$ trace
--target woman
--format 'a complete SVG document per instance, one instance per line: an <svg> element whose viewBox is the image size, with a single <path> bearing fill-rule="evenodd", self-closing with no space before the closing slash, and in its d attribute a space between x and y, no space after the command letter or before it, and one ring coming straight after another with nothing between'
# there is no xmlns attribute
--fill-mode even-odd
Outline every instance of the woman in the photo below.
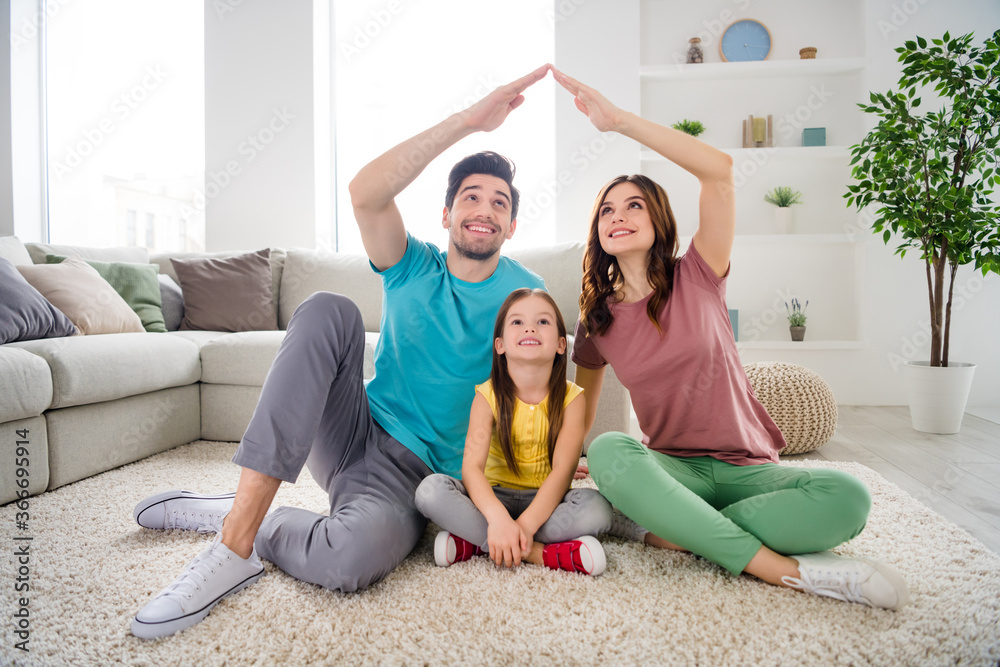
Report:
<svg viewBox="0 0 1000 667"><path fill-rule="evenodd" d="M606 433L593 440L586 459L600 491L621 511L649 531L644 541L659 547L691 551L737 574L746 572L772 584L877 607L899 609L910 601L903 578L887 564L825 552L862 532L872 502L865 486L853 476L836 470L788 468L776 465L785 439L753 393L736 350L724 299L735 229L732 157L690 136L622 111L596 91L552 68L554 76L598 130L619 132L650 148L695 176L700 182L699 226L686 253L678 258L677 227L664 190L644 176L618 177L601 189L593 210L584 262L583 292L572 360L578 365L576 383L585 389L587 429L593 424L605 366L609 362L631 395L646 446L623 433Z"/></svg>

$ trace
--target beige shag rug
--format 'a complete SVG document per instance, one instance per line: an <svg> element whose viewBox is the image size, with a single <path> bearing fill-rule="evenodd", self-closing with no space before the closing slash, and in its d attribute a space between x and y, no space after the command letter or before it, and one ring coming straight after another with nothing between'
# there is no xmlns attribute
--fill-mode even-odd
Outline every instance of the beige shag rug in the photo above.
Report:
<svg viewBox="0 0 1000 667"><path fill-rule="evenodd" d="M132 522L132 505L150 493L180 486L208 493L234 490L239 470L229 462L236 445L200 441L30 499L30 593L15 593L15 537L16 506L0 507L4 537L2 664L63 665L541 664L798 665L804 664L995 665L1000 656L1000 557L863 465L851 463L803 462L794 465L842 468L864 480L876 501L864 534L838 549L841 553L880 557L896 565L910 584L913 604L898 612L878 610L768 586L748 576L731 577L715 564L690 556L605 537L608 571L596 579L528 565L514 571L500 570L481 557L446 569L433 566L431 525L412 555L388 578L365 592L346 595L296 581L267 563L267 575L255 585L219 604L204 622L174 637L152 641L136 639L128 631L133 614L175 577L211 537L183 532L143 530ZM275 502L325 511L325 495L304 472L297 485L283 485ZM17 651L12 617L19 597L30 596L30 652Z"/></svg>

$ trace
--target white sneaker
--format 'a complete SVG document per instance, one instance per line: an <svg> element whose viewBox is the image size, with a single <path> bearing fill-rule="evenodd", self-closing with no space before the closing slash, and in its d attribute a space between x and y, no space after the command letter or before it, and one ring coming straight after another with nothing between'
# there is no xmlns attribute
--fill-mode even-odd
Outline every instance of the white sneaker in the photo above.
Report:
<svg viewBox="0 0 1000 667"><path fill-rule="evenodd" d="M907 584L896 570L886 563L860 558L848 558L828 551L792 556L799 564L800 578L783 577L782 581L789 586L803 591L844 601L859 603L874 607L898 610L910 602Z"/></svg>
<svg viewBox="0 0 1000 667"><path fill-rule="evenodd" d="M133 512L134 518L139 525L151 529L172 529L195 530L201 533L217 533L221 531L223 519L232 508L235 494L209 495L180 490L172 490L147 497L136 505Z"/></svg>
<svg viewBox="0 0 1000 667"><path fill-rule="evenodd" d="M134 636L146 639L165 637L192 626L204 619L215 605L227 596L233 594L254 583L264 574L264 568L254 551L248 559L242 559L221 543L221 534L216 536L212 544L192 560L178 578L140 610L133 619L130 630Z"/></svg>

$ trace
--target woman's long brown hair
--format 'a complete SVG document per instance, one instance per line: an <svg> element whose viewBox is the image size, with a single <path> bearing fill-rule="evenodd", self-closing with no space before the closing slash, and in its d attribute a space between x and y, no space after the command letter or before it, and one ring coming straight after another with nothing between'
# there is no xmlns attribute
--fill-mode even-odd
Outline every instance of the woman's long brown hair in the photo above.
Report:
<svg viewBox="0 0 1000 667"><path fill-rule="evenodd" d="M518 301L528 296L535 295L544 299L553 307L559 337L567 338L567 331L563 317L553 297L543 289L520 288L512 292L503 303L495 321L491 379L497 405L496 426L497 434L507 467L515 475L519 474L517 463L514 455L511 428L516 396L516 388L508 370L506 355L497 352L495 341L503 338L506 317L511 307ZM567 356L565 352L555 354L548 387L548 458L551 465L558 435L562 425L566 390Z"/></svg>
<svg viewBox="0 0 1000 667"><path fill-rule="evenodd" d="M596 200L593 208L583 264L582 292L580 298L580 318L587 335L603 335L614 321L609 304L616 299L616 291L623 283L623 277L616 258L603 250L598 229L601 208L610 190L621 183L629 182L637 186L643 194L656 237L648 253L647 278L654 291L647 304L647 314L659 332L658 312L666 302L672 289L673 269L678 249L677 226L666 192L654 181L640 174L617 177L604 186Z"/></svg>

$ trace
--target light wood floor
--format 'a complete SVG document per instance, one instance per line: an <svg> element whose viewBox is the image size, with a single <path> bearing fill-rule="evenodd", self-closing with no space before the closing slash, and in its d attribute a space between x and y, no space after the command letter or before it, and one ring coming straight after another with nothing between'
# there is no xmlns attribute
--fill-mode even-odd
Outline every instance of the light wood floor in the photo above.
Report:
<svg viewBox="0 0 1000 667"><path fill-rule="evenodd" d="M960 433L953 435L936 435L920 433L912 429L908 407L839 406L838 428L833 438L816 452L781 458L791 460L804 458L858 462L871 468L935 511L963 528L1000 555L1000 424L969 414L965 415Z"/></svg>

